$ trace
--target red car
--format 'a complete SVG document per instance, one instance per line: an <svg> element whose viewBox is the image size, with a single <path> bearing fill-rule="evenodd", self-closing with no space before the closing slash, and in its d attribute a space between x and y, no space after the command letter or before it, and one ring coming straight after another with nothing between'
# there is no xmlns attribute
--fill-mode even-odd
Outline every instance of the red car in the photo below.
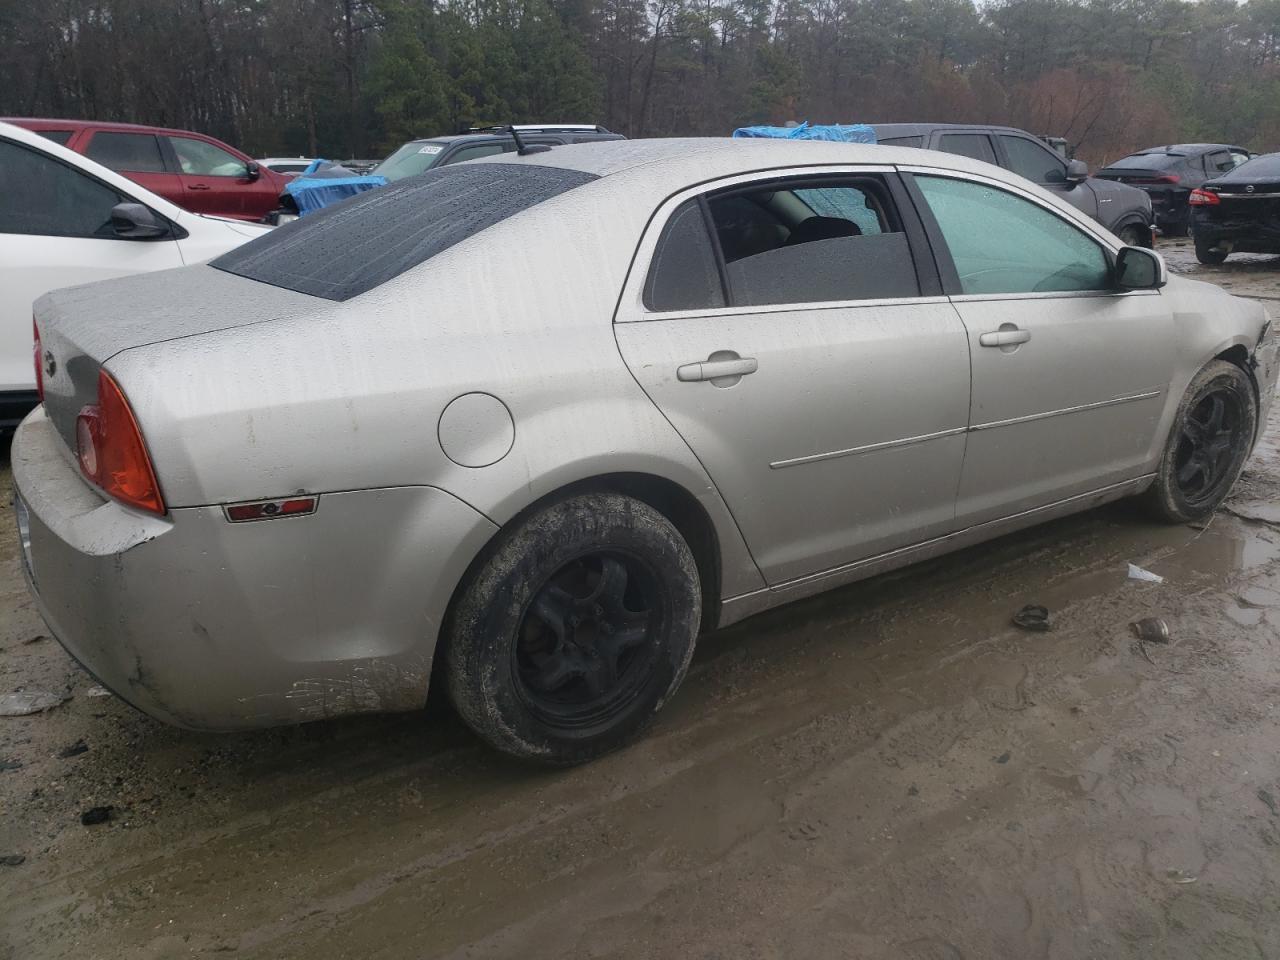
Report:
<svg viewBox="0 0 1280 960"><path fill-rule="evenodd" d="M274 210L288 178L264 168L241 152L214 138L189 131L120 123L30 118L2 118L7 122L40 134L98 162L191 212L259 222Z"/></svg>

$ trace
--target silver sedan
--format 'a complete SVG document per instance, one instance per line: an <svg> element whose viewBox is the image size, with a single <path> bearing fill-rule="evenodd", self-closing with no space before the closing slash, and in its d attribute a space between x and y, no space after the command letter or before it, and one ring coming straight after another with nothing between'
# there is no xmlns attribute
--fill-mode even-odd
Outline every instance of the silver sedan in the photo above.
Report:
<svg viewBox="0 0 1280 960"><path fill-rule="evenodd" d="M204 265L56 292L38 302L36 355L44 402L19 428L12 455L26 572L50 630L102 682L149 715L191 728L234 729L423 706L433 668L474 731L503 751L560 765L587 760L632 738L680 685L698 634L794 599L1131 494L1173 523L1207 516L1229 491L1267 418L1277 373L1277 337L1262 306L1168 274L1156 253L1128 247L1055 197L1004 170L956 156L880 146L711 139L596 143L440 168L315 214Z"/></svg>

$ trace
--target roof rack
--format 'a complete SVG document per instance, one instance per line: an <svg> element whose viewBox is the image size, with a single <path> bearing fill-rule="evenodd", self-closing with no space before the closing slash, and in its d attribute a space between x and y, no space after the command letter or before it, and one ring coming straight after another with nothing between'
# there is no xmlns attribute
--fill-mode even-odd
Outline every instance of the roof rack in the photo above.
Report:
<svg viewBox="0 0 1280 960"><path fill-rule="evenodd" d="M473 126L464 128L461 133L508 133L514 130L521 133L530 132L578 132L611 133L608 129L598 124L502 124L496 125Z"/></svg>

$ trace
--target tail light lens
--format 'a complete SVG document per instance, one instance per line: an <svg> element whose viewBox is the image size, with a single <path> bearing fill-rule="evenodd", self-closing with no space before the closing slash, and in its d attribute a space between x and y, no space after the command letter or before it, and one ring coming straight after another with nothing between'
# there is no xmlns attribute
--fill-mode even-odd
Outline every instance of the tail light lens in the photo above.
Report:
<svg viewBox="0 0 1280 960"><path fill-rule="evenodd" d="M104 371L99 371L98 404L84 406L77 418L76 437L79 463L85 476L110 496L128 505L160 515L165 513L166 509L144 441L128 401L115 381Z"/></svg>
<svg viewBox="0 0 1280 960"><path fill-rule="evenodd" d="M1195 206L1208 206L1219 205L1221 201L1220 197L1215 193L1197 188L1191 191L1188 200L1189 204Z"/></svg>
<svg viewBox="0 0 1280 960"><path fill-rule="evenodd" d="M43 403L44 396L42 353L42 348L40 334L36 321L33 315L33 358L36 389L38 401Z"/></svg>

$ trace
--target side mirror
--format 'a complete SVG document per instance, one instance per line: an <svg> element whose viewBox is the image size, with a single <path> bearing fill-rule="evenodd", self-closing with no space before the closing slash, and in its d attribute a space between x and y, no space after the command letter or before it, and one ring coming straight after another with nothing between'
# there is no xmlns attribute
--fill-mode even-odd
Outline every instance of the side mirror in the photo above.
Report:
<svg viewBox="0 0 1280 960"><path fill-rule="evenodd" d="M1154 251L1145 248L1128 246L1121 249L1116 258L1114 271L1115 283L1118 288L1125 290L1158 289L1166 285L1168 278L1167 269L1162 257Z"/></svg>
<svg viewBox="0 0 1280 960"><path fill-rule="evenodd" d="M1089 166L1083 161L1078 159L1074 159L1067 162L1066 177L1067 182L1075 184L1081 183L1089 177Z"/></svg>
<svg viewBox="0 0 1280 960"><path fill-rule="evenodd" d="M147 207L141 204L132 202L122 202L113 207L110 214L111 224L116 236L125 239L143 240L163 238L172 235L169 225L161 220Z"/></svg>
<svg viewBox="0 0 1280 960"><path fill-rule="evenodd" d="M246 174L250 181L257 181L261 175L261 169L260 164L255 161L249 161L246 165Z"/></svg>

